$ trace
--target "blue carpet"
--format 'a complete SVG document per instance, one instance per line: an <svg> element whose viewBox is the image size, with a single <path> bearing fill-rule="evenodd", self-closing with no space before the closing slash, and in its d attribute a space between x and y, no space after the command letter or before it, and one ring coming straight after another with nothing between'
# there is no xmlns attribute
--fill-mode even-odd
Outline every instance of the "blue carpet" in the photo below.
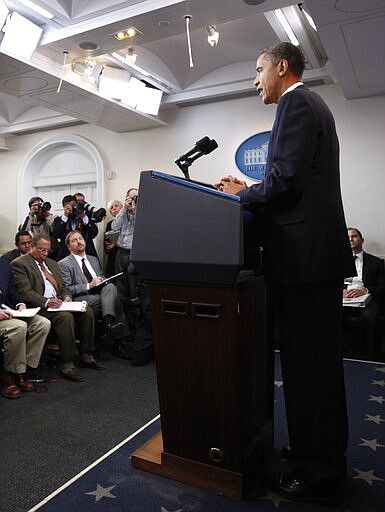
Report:
<svg viewBox="0 0 385 512"><path fill-rule="evenodd" d="M142 430L132 436L104 458L75 478L68 484L28 511L51 512L235 512L267 512L277 510L284 512L324 512L326 507L315 505L293 503L267 491L258 496L251 494L244 501L239 502L133 468L130 462L130 455L146 441L160 430L159 419L155 419ZM345 360L345 375L350 425L350 438L348 454L347 512L379 512L385 510L385 416L384 411L385 397L385 365L381 363L371 363ZM283 391L279 364L277 364L275 385L275 444L278 448L287 443L287 433L284 414Z"/></svg>

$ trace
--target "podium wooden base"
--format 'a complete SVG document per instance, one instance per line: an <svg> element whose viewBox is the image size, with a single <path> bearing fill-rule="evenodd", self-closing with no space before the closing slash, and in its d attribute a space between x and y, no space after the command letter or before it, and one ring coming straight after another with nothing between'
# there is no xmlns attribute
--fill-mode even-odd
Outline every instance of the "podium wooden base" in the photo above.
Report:
<svg viewBox="0 0 385 512"><path fill-rule="evenodd" d="M210 491L233 499L240 500L244 497L244 482L243 475L235 472L163 452L163 444L161 431L133 453L131 460L132 464L135 468L147 471L174 480Z"/></svg>
<svg viewBox="0 0 385 512"><path fill-rule="evenodd" d="M273 441L273 353L266 340L265 290L262 278L247 278L231 286L160 283L149 284L161 423L161 432L132 455L132 466L235 499L242 499L254 482L255 473L260 469Z"/></svg>

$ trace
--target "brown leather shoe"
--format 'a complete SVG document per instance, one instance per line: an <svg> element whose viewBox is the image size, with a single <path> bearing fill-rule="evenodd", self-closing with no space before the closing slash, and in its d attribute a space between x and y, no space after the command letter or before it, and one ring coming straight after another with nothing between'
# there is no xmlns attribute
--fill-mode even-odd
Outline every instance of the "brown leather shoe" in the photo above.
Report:
<svg viewBox="0 0 385 512"><path fill-rule="evenodd" d="M35 384L27 380L24 374L18 374L14 373L14 379L15 383L20 390L20 391L27 392L35 390Z"/></svg>
<svg viewBox="0 0 385 512"><path fill-rule="evenodd" d="M20 389L17 387L13 379L13 376L9 374L5 374L3 377L1 388L1 395L6 398L14 399L15 398L19 398L21 395Z"/></svg>

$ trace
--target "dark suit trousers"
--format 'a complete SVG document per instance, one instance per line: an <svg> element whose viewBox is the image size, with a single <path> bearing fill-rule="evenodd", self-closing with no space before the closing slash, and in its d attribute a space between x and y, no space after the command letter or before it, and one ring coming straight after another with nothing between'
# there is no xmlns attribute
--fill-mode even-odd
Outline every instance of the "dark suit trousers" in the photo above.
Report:
<svg viewBox="0 0 385 512"><path fill-rule="evenodd" d="M345 454L347 446L348 430L341 344L342 295L343 285L342 280L323 283L269 288L269 298L275 332L280 350L289 439L294 463L316 481L344 474L346 470Z"/></svg>
<svg viewBox="0 0 385 512"><path fill-rule="evenodd" d="M95 333L93 309L89 307L86 311L81 313L61 312L49 312L43 309L38 313L47 318L51 321L51 328L60 347L61 358L63 362L67 362L73 360L78 354L89 353L95 349L94 342ZM80 341L78 348L75 339Z"/></svg>

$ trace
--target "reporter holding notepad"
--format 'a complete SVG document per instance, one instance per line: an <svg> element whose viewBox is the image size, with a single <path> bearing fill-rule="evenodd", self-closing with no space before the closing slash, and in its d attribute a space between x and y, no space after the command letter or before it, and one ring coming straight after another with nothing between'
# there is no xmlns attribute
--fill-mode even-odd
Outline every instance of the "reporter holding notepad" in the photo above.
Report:
<svg viewBox="0 0 385 512"><path fill-rule="evenodd" d="M47 257L51 246L50 238L36 234L32 240L32 246L29 253L14 260L11 265L12 271L18 288L25 300L27 305L31 307L41 307L40 314L50 320L52 329L59 344L61 357L60 364L60 373L69 381L80 382L84 380L75 365L75 360L79 354L79 365L95 369L104 369L95 360L92 354L94 350L94 318L91 308L81 313L74 313L66 311L50 311L46 309L59 307L62 302L72 300L71 292L65 286L57 262ZM79 347L75 339L79 340Z"/></svg>
<svg viewBox="0 0 385 512"><path fill-rule="evenodd" d="M50 329L50 324L49 320L39 315L24 319L14 318L9 306L19 311L25 309L24 301L15 284L8 261L0 259L0 334L3 338L4 354L4 369L1 387L1 394L6 398L19 398L22 391L31 391L35 389L34 384L25 377L27 366L37 369L45 341Z"/></svg>
<svg viewBox="0 0 385 512"><path fill-rule="evenodd" d="M70 253L68 256L58 262L59 267L65 284L71 293L75 301L86 301L93 310L102 312L105 332L114 339L120 339L125 333L125 327L121 320L122 316L122 308L118 296L117 288L113 282L105 282L110 280L107 280L102 273L102 269L97 258L91 255L86 255L86 243L80 232L73 231L68 233L65 239L66 246Z"/></svg>

